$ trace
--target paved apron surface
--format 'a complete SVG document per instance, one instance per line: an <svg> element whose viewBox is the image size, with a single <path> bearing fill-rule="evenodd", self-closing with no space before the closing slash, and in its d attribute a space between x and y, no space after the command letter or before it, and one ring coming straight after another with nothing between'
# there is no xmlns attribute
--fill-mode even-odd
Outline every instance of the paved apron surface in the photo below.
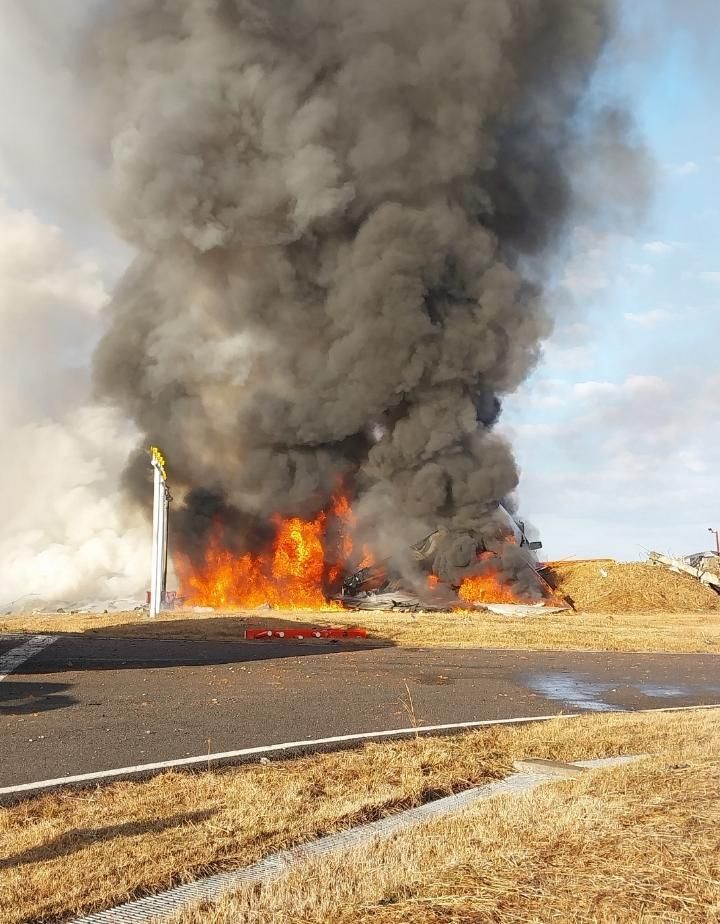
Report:
<svg viewBox="0 0 720 924"><path fill-rule="evenodd" d="M214 642L63 636L31 657L0 683L0 786L254 746L401 727L580 711L656 708L720 703L720 659L715 656L431 649L375 648L372 643L284 642ZM0 656L22 644L24 639L0 637Z"/></svg>

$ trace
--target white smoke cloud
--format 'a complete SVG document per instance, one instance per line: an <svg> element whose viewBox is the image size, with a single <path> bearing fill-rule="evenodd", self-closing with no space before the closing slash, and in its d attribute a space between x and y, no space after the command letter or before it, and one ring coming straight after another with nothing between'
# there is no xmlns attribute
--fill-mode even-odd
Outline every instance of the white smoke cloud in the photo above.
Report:
<svg viewBox="0 0 720 924"><path fill-rule="evenodd" d="M0 0L0 104L4 116L0 136L0 440L3 468L0 484L0 610L31 608L44 601L73 600L93 596L109 598L134 594L144 588L149 552L146 525L138 515L128 512L119 492L119 476L130 446L137 438L132 427L115 411L92 404L88 361L101 331L101 317L112 281L124 264L125 256L101 222L100 187L102 168L93 156L86 104L75 73L78 41L98 0L64 0L50 11L45 0ZM93 240L93 253L79 241Z"/></svg>
<svg viewBox="0 0 720 924"><path fill-rule="evenodd" d="M44 0L0 0L0 109L3 115L0 133L0 185L14 202L39 204L45 212L81 227L91 215L98 213L97 201L102 172L100 164L89 157L91 128L87 115L87 105L74 72L78 43L89 16L101 0L64 0L51 6Z"/></svg>
<svg viewBox="0 0 720 924"><path fill-rule="evenodd" d="M73 248L58 227L44 223L30 211L14 209L0 201L0 440L3 468L0 484L0 607L32 593L32 600L75 599L97 594L110 598L140 591L148 557L147 528L139 517L127 512L119 493L119 475L130 447L136 438L132 428L115 411L90 404L87 359L99 334L100 314L109 296L98 262Z"/></svg>
<svg viewBox="0 0 720 924"><path fill-rule="evenodd" d="M661 324L677 320L681 317L679 314L663 309L653 309L642 312L628 312L623 315L624 319L629 323L644 328L652 328Z"/></svg>
<svg viewBox="0 0 720 924"><path fill-rule="evenodd" d="M147 524L140 518L125 513L118 487L118 476L130 444L126 422L102 408L86 407L59 420L44 420L2 430L4 472L0 492L0 501L6 514L0 527L0 607L10 606L11 601L30 595L39 600L79 600L94 596L109 599L140 594L149 557Z"/></svg>
<svg viewBox="0 0 720 924"><path fill-rule="evenodd" d="M53 414L78 401L87 386L87 373L83 368L97 336L97 320L100 310L108 298L99 265L88 257L74 253L58 227L44 223L28 210L17 210L0 201L0 396L0 408L5 426Z"/></svg>

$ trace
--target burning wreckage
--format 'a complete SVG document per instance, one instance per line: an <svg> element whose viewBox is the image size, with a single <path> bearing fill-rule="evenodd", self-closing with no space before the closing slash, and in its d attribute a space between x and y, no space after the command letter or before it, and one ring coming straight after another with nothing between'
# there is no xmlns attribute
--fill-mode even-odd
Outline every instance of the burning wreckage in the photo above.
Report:
<svg viewBox="0 0 720 924"><path fill-rule="evenodd" d="M498 513L505 527L492 547L481 540L466 546L467 554L465 560L456 562L459 571L467 575L454 582L442 582L436 575L435 559L449 532L441 528L411 547L410 554L423 576L423 581L409 580L394 572L388 561L363 567L344 580L341 594L334 598L345 607L356 610L440 611L483 608L489 605L550 605L564 607L564 602L556 599L551 588L539 573L540 565L536 552L543 547L541 542L528 540L525 525L500 505ZM522 575L523 590L516 590L503 576L502 558L512 548L513 572Z"/></svg>
<svg viewBox="0 0 720 924"><path fill-rule="evenodd" d="M542 577L536 553L542 544L528 540L524 525L500 504L493 519L496 529L482 540L467 533L458 537L443 526L412 547L393 550L390 557L377 557L369 546L358 541L357 523L349 498L340 491L329 506L312 520L275 518L272 524L274 533L259 550L241 552L223 519L214 517L196 558L177 552L173 558L184 602L197 606L250 609L270 607L280 610L358 610L445 611L513 607L564 606Z"/></svg>

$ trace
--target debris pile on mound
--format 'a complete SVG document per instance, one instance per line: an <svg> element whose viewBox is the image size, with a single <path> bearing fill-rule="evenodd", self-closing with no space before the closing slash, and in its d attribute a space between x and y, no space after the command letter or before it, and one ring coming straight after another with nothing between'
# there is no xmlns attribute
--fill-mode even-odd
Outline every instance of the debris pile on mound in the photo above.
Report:
<svg viewBox="0 0 720 924"><path fill-rule="evenodd" d="M621 613L634 612L703 612L720 610L720 595L690 576L643 563L622 563L604 560L576 562L556 562L541 572L558 594L566 597L576 610L583 612Z"/></svg>
<svg viewBox="0 0 720 924"><path fill-rule="evenodd" d="M683 559L687 564L700 570L706 572L720 576L720 553L710 552L702 552L687 556Z"/></svg>

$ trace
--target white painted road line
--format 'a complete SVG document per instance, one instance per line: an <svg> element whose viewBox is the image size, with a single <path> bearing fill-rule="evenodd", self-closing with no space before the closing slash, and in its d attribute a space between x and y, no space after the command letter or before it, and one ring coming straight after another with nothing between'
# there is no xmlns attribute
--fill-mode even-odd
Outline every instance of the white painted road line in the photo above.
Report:
<svg viewBox="0 0 720 924"><path fill-rule="evenodd" d="M240 763L268 755L291 756L294 752L336 747L340 749L345 745L426 734L441 734L447 732L548 721L555 719L569 719L578 718L580 714L556 714L552 715L523 717L396 729L269 745L179 759L96 772L0 788L0 804L5 801L12 801L62 787L106 782L153 774L173 769L209 768L213 765Z"/></svg>
<svg viewBox="0 0 720 924"><path fill-rule="evenodd" d="M0 656L0 682L24 663L44 649L51 645L58 640L59 636L39 635L28 638L24 643ZM0 639L5 638L0 635Z"/></svg>
<svg viewBox="0 0 720 924"><path fill-rule="evenodd" d="M381 740L389 740L424 734L437 734L499 726L508 726L558 720L574 720L582 717L582 712L539 716L532 716L397 729L284 743L236 750L83 774L0 788L0 804L13 802L67 786L80 786L148 776L174 769L210 768L228 764L239 764L272 755L285 759L298 752L341 749L345 746ZM720 709L720 704L703 705L641 710L623 713L634 716L640 714ZM623 714L622 709L618 711L610 714Z"/></svg>

